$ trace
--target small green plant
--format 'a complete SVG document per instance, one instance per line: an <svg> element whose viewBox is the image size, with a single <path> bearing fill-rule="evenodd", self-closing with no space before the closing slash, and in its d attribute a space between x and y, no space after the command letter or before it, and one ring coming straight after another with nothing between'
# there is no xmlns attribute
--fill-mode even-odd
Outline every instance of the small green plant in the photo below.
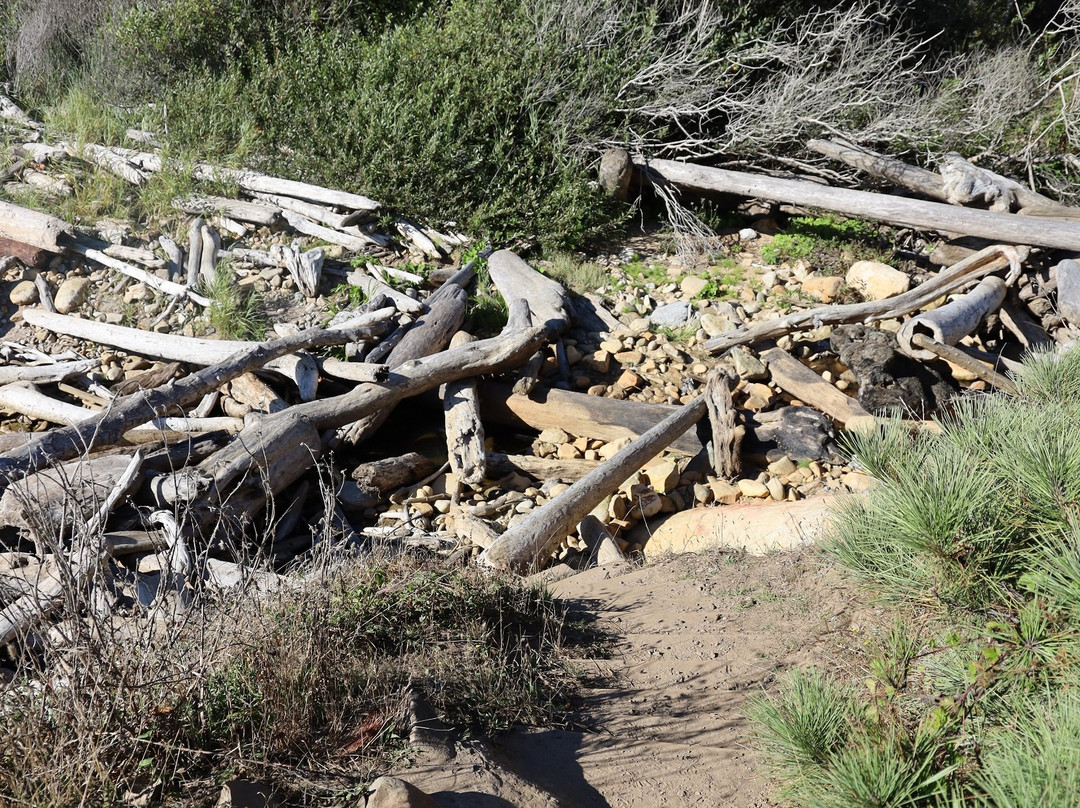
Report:
<svg viewBox="0 0 1080 808"><path fill-rule="evenodd" d="M611 277L609 270L595 263L578 260L568 253L556 253L549 260L546 266L542 266L545 273L559 281L570 290L583 294L587 292L591 292L610 283Z"/></svg>
<svg viewBox="0 0 1080 808"><path fill-rule="evenodd" d="M787 232L778 234L761 251L762 259L771 264L806 260L823 274L837 274L847 269L846 265L855 260L884 260L888 258L879 229L860 220L837 219L829 217L794 217L789 222Z"/></svg>
<svg viewBox="0 0 1080 808"><path fill-rule="evenodd" d="M203 293L212 300L208 313L209 322L218 336L225 339L248 340L262 340L269 326L262 295L249 286L240 286L229 262L225 260L219 263L212 283L203 289Z"/></svg>

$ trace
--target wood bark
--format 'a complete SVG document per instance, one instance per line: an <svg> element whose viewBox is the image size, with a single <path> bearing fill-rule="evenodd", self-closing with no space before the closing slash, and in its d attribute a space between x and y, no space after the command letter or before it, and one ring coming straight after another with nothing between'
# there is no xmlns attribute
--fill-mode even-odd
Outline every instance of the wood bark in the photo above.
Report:
<svg viewBox="0 0 1080 808"><path fill-rule="evenodd" d="M318 360L321 371L326 375L341 379L358 382L381 382L387 380L389 373L389 367L384 364L373 364L365 362L346 362L333 357L326 357Z"/></svg>
<svg viewBox="0 0 1080 808"><path fill-rule="evenodd" d="M481 388L481 413L485 421L511 425L524 424L538 431L548 428L561 428L571 435L610 442L626 438L635 439L679 408L672 406L613 399L554 389L546 389L531 397L515 395L508 384L486 383ZM704 445L696 430L688 430L685 434L676 437L668 449L679 454L693 456L703 450Z"/></svg>
<svg viewBox="0 0 1080 808"><path fill-rule="evenodd" d="M576 481L601 465L601 461L581 459L563 460L497 452L486 452L486 458L490 478L495 479L513 473L521 474L542 481L559 479L568 482Z"/></svg>
<svg viewBox="0 0 1080 808"><path fill-rule="evenodd" d="M568 489L515 523L490 547L481 554L478 563L492 568L522 572L535 571L575 526L646 461L660 453L676 438L685 432L704 416L706 409L705 397L700 397L679 408L600 466L575 483Z"/></svg>
<svg viewBox="0 0 1080 808"><path fill-rule="evenodd" d="M874 423L873 416L868 412L853 398L846 395L801 362L779 348L772 348L762 353L761 358L768 368L774 383L793 396L831 417L847 428L863 428Z"/></svg>
<svg viewBox="0 0 1080 808"><path fill-rule="evenodd" d="M959 233L983 237L1005 243L1080 250L1080 223L1043 217L1018 217L1012 214L992 212L847 189L834 188L804 181L784 179L694 165L667 160L652 160L638 157L635 161L652 183L666 182L691 191L725 193L784 202L897 225L947 233Z"/></svg>
<svg viewBox="0 0 1080 808"><path fill-rule="evenodd" d="M952 293L985 276L1009 267L1012 272L1019 272L1021 262L1026 260L1028 252L1023 248L993 246L985 249L940 272L914 289L885 300L843 305L829 305L797 312L778 319L743 326L706 342L705 347L710 353L719 354L739 345L749 345L768 339L774 339L796 331L854 322L868 323L902 316L925 306L943 296Z"/></svg>
<svg viewBox="0 0 1080 808"><path fill-rule="evenodd" d="M477 383L474 377L445 384L440 391L444 412L444 422L450 468L460 484L476 490L480 488L486 475L485 438L484 428L480 418ZM465 332L460 331L455 334L450 343L450 349L475 341L474 337Z"/></svg>
<svg viewBox="0 0 1080 808"><path fill-rule="evenodd" d="M52 463L72 458L99 446L114 444L133 426L157 417L160 413L199 399L242 373L258 369L271 360L300 349L334 345L371 335L371 330L384 320L385 314L377 312L371 316L370 325L359 326L353 331L308 330L296 335L245 348L223 362L201 370L165 386L117 401L112 408L78 424L36 435L28 442L0 455L0 480L7 484Z"/></svg>
<svg viewBox="0 0 1080 808"><path fill-rule="evenodd" d="M732 396L733 380L731 376L719 368L714 368L708 373L705 393L711 426L713 467L715 473L719 478L729 480L738 477L741 471L741 459L740 448L742 433L736 422L736 413Z"/></svg>

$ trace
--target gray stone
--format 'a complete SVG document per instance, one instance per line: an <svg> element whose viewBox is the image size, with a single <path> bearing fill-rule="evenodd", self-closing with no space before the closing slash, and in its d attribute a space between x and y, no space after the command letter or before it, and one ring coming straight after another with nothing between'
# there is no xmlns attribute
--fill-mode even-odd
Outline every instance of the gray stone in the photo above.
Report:
<svg viewBox="0 0 1080 808"><path fill-rule="evenodd" d="M1056 266L1058 293L1058 311L1067 321L1074 325L1080 325L1080 262L1070 259L1059 262Z"/></svg>
<svg viewBox="0 0 1080 808"><path fill-rule="evenodd" d="M65 280L60 286L55 296L54 303L58 312L68 314L79 308L87 301L91 288L91 282L88 278L80 277L73 277Z"/></svg>
<svg viewBox="0 0 1080 808"><path fill-rule="evenodd" d="M741 229L738 234L740 241L746 242L747 241L751 241L757 239L759 236L758 232L754 229L749 227Z"/></svg>
<svg viewBox="0 0 1080 808"><path fill-rule="evenodd" d="M737 326L730 320L711 313L706 313L701 316L700 321L701 327L709 337L716 337L734 330Z"/></svg>
<svg viewBox="0 0 1080 808"><path fill-rule="evenodd" d="M679 327L687 324L691 316L692 308L688 302L674 302L657 307L650 315L649 321L653 326L662 327Z"/></svg>
<svg viewBox="0 0 1080 808"><path fill-rule="evenodd" d="M730 352L736 372L742 379L752 382L766 380L770 375L765 365L748 349L743 346L738 346Z"/></svg>

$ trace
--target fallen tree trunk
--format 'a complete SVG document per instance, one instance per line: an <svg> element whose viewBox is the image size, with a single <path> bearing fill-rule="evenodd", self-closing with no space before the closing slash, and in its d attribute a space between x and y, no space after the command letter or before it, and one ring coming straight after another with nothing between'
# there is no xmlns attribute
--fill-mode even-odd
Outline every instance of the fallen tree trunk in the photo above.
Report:
<svg viewBox="0 0 1080 808"><path fill-rule="evenodd" d="M813 139L806 142L808 148L823 155L844 163L879 178L887 180L934 199L944 202L948 201L943 178L935 172L909 165L897 159L877 153L838 138L829 140Z"/></svg>
<svg viewBox="0 0 1080 808"><path fill-rule="evenodd" d="M937 353L915 347L912 343L913 335L923 334L935 342L946 345L954 345L964 337L974 332L981 322L1004 302L1006 294L1006 284L999 277L991 276L984 279L973 289L942 306L916 316L905 322L897 332L897 342L902 353L920 360L932 360Z"/></svg>
<svg viewBox="0 0 1080 808"><path fill-rule="evenodd" d="M581 459L562 460L537 457L529 455L520 455L497 452L486 452L486 461L490 476L494 479L513 473L519 473L541 481L553 480L576 481L601 465L601 461Z"/></svg>
<svg viewBox="0 0 1080 808"><path fill-rule="evenodd" d="M61 253L74 243L74 233L70 225L52 216L25 208L8 202L0 201L0 237L54 253Z"/></svg>
<svg viewBox="0 0 1080 808"><path fill-rule="evenodd" d="M691 191L733 194L788 203L925 230L978 236L1006 243L1080 250L1080 223L1044 217L1025 217L847 189L835 188L805 181L785 179L694 165L667 160L655 160L638 157L634 161L653 183L668 183Z"/></svg>
<svg viewBox="0 0 1080 808"><path fill-rule="evenodd" d="M90 372L96 369L101 363L96 359L57 363L52 365L20 366L9 365L0 367L0 385L15 383L50 383L62 381L73 376Z"/></svg>
<svg viewBox="0 0 1080 808"><path fill-rule="evenodd" d="M215 196L195 196L173 200L173 206L186 213L203 215L216 213L230 218L260 226L275 227L282 221L282 208L258 202L252 202Z"/></svg>
<svg viewBox="0 0 1080 808"><path fill-rule="evenodd" d="M221 168L200 163L193 174L199 179L224 180L232 182L245 191L289 196L316 203L341 207L357 211L375 211L381 207L379 203L366 197L360 195L295 181L269 176L252 171Z"/></svg>
<svg viewBox="0 0 1080 808"><path fill-rule="evenodd" d="M687 405L678 408L666 418L600 466L575 483L568 489L515 523L481 554L478 563L491 568L521 572L534 571L572 530L607 496L615 490L646 461L655 456L702 418L706 411L705 397L699 397Z"/></svg>
<svg viewBox="0 0 1080 808"><path fill-rule="evenodd" d="M761 359L769 369L772 379L779 387L811 406L828 415L847 428L852 429L866 428L874 423L874 417L862 407L857 400L846 395L801 362L779 348L773 348L761 354Z"/></svg>
<svg viewBox="0 0 1080 808"><path fill-rule="evenodd" d="M862 303L823 306L794 313L781 318L747 325L708 340L704 346L710 353L719 354L739 345L749 345L768 339L774 339L796 331L855 322L869 323L902 316L925 306L943 296L955 292L973 281L1008 267L1014 272L1019 272L1021 262L1026 260L1028 252L1023 248L993 246L982 250L941 272L917 287L894 297Z"/></svg>
<svg viewBox="0 0 1080 808"><path fill-rule="evenodd" d="M486 461L484 445L484 429L480 416L476 378L469 378L443 385L440 391L444 409L444 421L450 469L457 479L459 485L465 485L475 490L480 488L486 475ZM466 332L458 331L450 342L451 349L472 342L476 339Z"/></svg>
<svg viewBox="0 0 1080 808"><path fill-rule="evenodd" d="M301 349L340 344L371 335L371 328L383 321L384 313L376 312L371 317L372 326L360 326L351 331L309 330L296 335L264 343L257 343L238 352L226 361L201 370L161 387L119 400L109 409L83 422L36 435L27 443L0 455L0 479L4 486L51 463L73 458L95 447L114 444L133 426L150 420L172 408L197 400L242 373L258 369L273 359Z"/></svg>
<svg viewBox="0 0 1080 808"><path fill-rule="evenodd" d="M546 326L552 339L569 327L570 321L567 291L561 284L542 275L510 250L498 250L488 258L488 268L492 282L507 301L517 298L524 298L528 303L533 324Z"/></svg>

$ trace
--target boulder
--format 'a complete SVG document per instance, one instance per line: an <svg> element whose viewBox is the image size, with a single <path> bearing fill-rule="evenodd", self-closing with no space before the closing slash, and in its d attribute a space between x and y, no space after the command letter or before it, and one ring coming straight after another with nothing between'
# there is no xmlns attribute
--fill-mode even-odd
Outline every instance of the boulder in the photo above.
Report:
<svg viewBox="0 0 1080 808"><path fill-rule="evenodd" d="M367 808L438 808L438 804L429 796L414 785L395 777L384 776L377 779L372 783L371 790L366 804Z"/></svg>
<svg viewBox="0 0 1080 808"><path fill-rule="evenodd" d="M1080 327L1080 262L1067 258L1056 265L1056 270L1058 301L1058 310L1062 317L1072 324Z"/></svg>
<svg viewBox="0 0 1080 808"><path fill-rule="evenodd" d="M849 269L846 276L846 282L868 300L883 300L905 292L910 288L910 278L904 273L886 264L875 261L857 261Z"/></svg>
<svg viewBox="0 0 1080 808"><path fill-rule="evenodd" d="M805 278L802 282L802 291L808 295L817 299L824 303L834 302L845 282L843 278L838 276L829 276L813 275Z"/></svg>
<svg viewBox="0 0 1080 808"><path fill-rule="evenodd" d="M648 321L652 326L677 328L687 324L692 314L692 306L687 302L674 302L657 307L650 315Z"/></svg>
<svg viewBox="0 0 1080 808"><path fill-rule="evenodd" d="M677 513L658 526L654 525L644 551L649 556L670 553L699 552L710 548L721 547L744 550L753 555L762 555L775 550L789 549L813 543L822 538L828 528L832 506L837 496L822 496L811 499L789 502L742 503L729 506L694 509Z"/></svg>
<svg viewBox="0 0 1080 808"><path fill-rule="evenodd" d="M39 293L36 284L31 280L23 280L16 284L12 289L9 295L10 302L19 306L31 305L37 302L39 298Z"/></svg>

